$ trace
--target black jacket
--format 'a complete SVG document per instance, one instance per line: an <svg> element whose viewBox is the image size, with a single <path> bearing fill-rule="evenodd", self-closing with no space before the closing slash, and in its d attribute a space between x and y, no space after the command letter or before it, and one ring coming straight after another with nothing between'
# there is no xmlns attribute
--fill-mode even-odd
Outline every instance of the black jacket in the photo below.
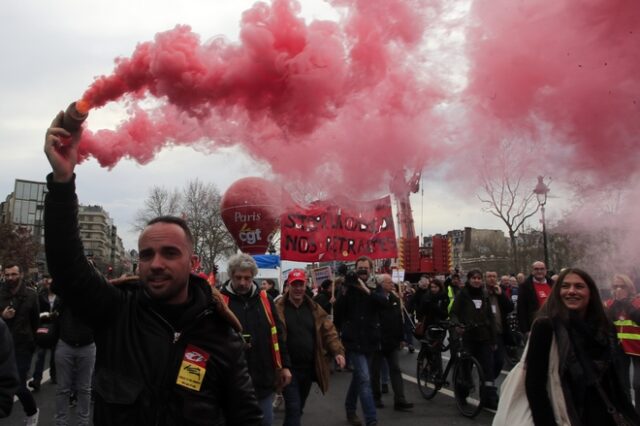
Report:
<svg viewBox="0 0 640 426"><path fill-rule="evenodd" d="M16 352L34 352L36 347L35 340L36 331L39 325L39 309L38 296L35 290L27 286L26 280L23 280L17 292L12 295L6 283L0 287L0 313L8 306L12 305L16 311L14 318L5 321L11 332Z"/></svg>
<svg viewBox="0 0 640 426"><path fill-rule="evenodd" d="M396 349L398 349L404 337L403 320L403 314L402 312L399 298L392 294L388 294L388 304L380 310L381 338L381 349L383 353L389 353Z"/></svg>
<svg viewBox="0 0 640 426"><path fill-rule="evenodd" d="M530 275L518 288L518 300L516 308L517 313L518 325L522 333L526 333L529 332L534 321L537 313L540 307L535 291L533 283L533 277Z"/></svg>
<svg viewBox="0 0 640 426"><path fill-rule="evenodd" d="M509 325L508 318L508 314L512 312L514 308L514 305L510 298L509 299L503 290L499 295L495 294L489 294L490 301L496 300L500 314L500 318L502 329L500 338L502 338L505 345L514 345L515 343Z"/></svg>
<svg viewBox="0 0 640 426"><path fill-rule="evenodd" d="M45 244L48 266L53 279L53 289L74 313L94 329L97 349L96 357L94 425L240 425L261 424L261 412L257 403L245 361L241 338L217 312L216 302L206 281L192 275L189 284L190 302L174 328L160 315L139 281L115 287L93 268L85 258L78 231L77 202L74 183L54 183L50 174L47 178L49 191L45 200ZM199 391L176 384L180 375L190 374L189 379L199 378L201 385ZM194 369L195 362L202 362L204 369Z"/></svg>
<svg viewBox="0 0 640 426"><path fill-rule="evenodd" d="M41 313L40 322L41 324L52 323L56 323L56 342L59 337L60 329L59 324L62 302L60 297L56 295L53 305L49 302L48 290L43 288L38 293L40 313ZM45 312L49 316L42 316ZM93 338L91 338L91 342L93 342ZM56 348L54 344L52 348Z"/></svg>
<svg viewBox="0 0 640 426"><path fill-rule="evenodd" d="M476 342L486 342L492 344L496 344L496 334L495 321L486 292L483 288L473 289L468 283L459 293L455 299L450 313L451 319L454 323L458 322L463 324L467 327L464 333L463 339ZM479 302L480 308L476 308L475 301ZM477 292L480 296L472 296Z"/></svg>
<svg viewBox="0 0 640 426"><path fill-rule="evenodd" d="M249 371L258 399L263 399L275 391L276 377L276 369L273 357L271 338L271 332L267 317L261 301L258 287L255 283L250 296L243 296L237 295L230 289L230 280L223 285L221 293L229 298L228 306L241 323L244 335L250 335L249 340L250 345L246 351L246 355ZM283 367L290 368L290 363L285 339L283 337L283 326L278 316L272 299L268 295L271 311L277 328L279 347Z"/></svg>
<svg viewBox="0 0 640 426"><path fill-rule="evenodd" d="M67 344L73 347L82 347L94 343L94 334L93 329L80 318L63 302L63 303L58 304L59 316L56 320L58 324L59 339L63 341Z"/></svg>
<svg viewBox="0 0 640 426"><path fill-rule="evenodd" d="M441 321L446 320L449 316L448 307L449 303L449 299L446 293L442 292L433 295L431 292L423 293L422 299L418 305L417 312L418 319L422 321L427 325L434 325Z"/></svg>
<svg viewBox="0 0 640 426"><path fill-rule="evenodd" d="M600 396L594 381L599 382L604 392L617 411L624 414L630 425L640 425L640 419L629 399L625 389L623 377L629 374L628 366L622 361L624 356L619 345L612 325L606 336L601 335L584 320L563 321L544 317L536 320L532 326L526 362L525 390L535 425L551 426L556 424L548 390L549 366L549 355L554 335L556 340L559 362L559 376L569 418L572 424L615 425L612 417L608 414L606 404Z"/></svg>
<svg viewBox="0 0 640 426"><path fill-rule="evenodd" d="M53 306L49 303L48 290L43 287L38 293L38 297L39 303L40 313L48 313L59 312L61 300L58 296L54 299Z"/></svg>
<svg viewBox="0 0 640 426"><path fill-rule="evenodd" d="M10 332L4 321L0 317L0 418L8 417L12 409L14 396L18 388L19 382L19 378L16 366L14 347Z"/></svg>
<svg viewBox="0 0 640 426"><path fill-rule="evenodd" d="M313 301L320 305L326 313L332 313L332 305L330 301L331 299L331 295L330 291L320 290L317 295L313 297Z"/></svg>
<svg viewBox="0 0 640 426"><path fill-rule="evenodd" d="M381 346L380 319L380 310L388 304L380 285L367 294L350 284L343 284L345 294L337 298L334 308L334 321L341 333L341 339L346 350L367 354L380 350Z"/></svg>

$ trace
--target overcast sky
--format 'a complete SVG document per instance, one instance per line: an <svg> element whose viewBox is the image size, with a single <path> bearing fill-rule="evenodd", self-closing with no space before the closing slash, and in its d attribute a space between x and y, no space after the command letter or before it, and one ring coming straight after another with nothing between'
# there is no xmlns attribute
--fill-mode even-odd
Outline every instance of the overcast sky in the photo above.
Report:
<svg viewBox="0 0 640 426"><path fill-rule="evenodd" d="M50 170L42 149L44 133L54 115L80 96L96 76L112 72L114 58L131 54L137 43L153 39L154 34L173 28L177 24L188 24L205 40L222 33L230 40L236 40L241 13L253 4L253 0L126 1L122 0L98 1L62 0L51 2L22 0L3 4L3 23L0 27L0 45L3 58L0 67L0 159L0 197L4 197L13 191L15 178L42 181ZM268 174L268 168L251 160L237 148L206 154L187 148L170 148L161 152L155 160L143 166L129 160L122 161L113 170L101 169L93 159L76 168L79 199L82 204L97 204L103 206L115 221L127 249L136 248L136 234L131 231L133 218L153 184L177 189L193 178L215 183L223 193L231 183L242 177ZM412 197L417 234L442 233L467 226L503 229L502 222L482 211L478 199L466 195L463 200L443 182L431 177L425 181L425 199L419 195ZM110 128L124 118L117 105L110 105L100 111L92 112L90 128ZM320 0L302 0L302 13L305 18L335 18L336 12Z"/></svg>

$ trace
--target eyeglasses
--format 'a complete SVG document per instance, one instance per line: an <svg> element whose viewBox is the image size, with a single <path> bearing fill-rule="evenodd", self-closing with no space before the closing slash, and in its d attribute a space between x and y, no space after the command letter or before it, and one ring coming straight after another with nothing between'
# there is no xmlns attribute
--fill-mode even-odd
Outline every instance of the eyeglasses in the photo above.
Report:
<svg viewBox="0 0 640 426"><path fill-rule="evenodd" d="M625 285L613 285L612 288L615 289L622 289L626 290L627 288L627 286Z"/></svg>

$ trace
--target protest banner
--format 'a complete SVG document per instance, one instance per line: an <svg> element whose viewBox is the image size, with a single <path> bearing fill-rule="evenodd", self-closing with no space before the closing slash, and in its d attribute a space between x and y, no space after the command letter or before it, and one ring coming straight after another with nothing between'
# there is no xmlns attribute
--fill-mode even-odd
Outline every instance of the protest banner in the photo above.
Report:
<svg viewBox="0 0 640 426"><path fill-rule="evenodd" d="M280 219L281 229L281 258L285 260L309 262L328 261L352 261L363 255L369 256L373 259L397 257L397 247L390 198L387 196L377 200L357 202L349 200L319 201L306 208L299 207L283 214Z"/></svg>

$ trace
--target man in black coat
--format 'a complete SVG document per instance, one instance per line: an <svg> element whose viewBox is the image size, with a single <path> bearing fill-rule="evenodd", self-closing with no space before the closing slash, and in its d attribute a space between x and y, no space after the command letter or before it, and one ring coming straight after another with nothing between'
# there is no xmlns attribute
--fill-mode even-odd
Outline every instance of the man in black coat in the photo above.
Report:
<svg viewBox="0 0 640 426"><path fill-rule="evenodd" d="M37 293L31 288L27 286L27 282L23 278L21 267L14 263L6 263L4 267L5 282L0 289L0 315L10 329L14 344L16 364L20 380L20 384L16 393L23 407L26 417L25 421L27 425L37 425L39 413L35 399L25 384L30 369L35 348L35 342L36 332L39 325L39 306Z"/></svg>
<svg viewBox="0 0 640 426"><path fill-rule="evenodd" d="M54 172L47 177L48 193L45 200L45 245L48 267L53 279L53 290L77 316L94 330L96 354L94 425L256 425L261 423L261 415L248 372L237 320L206 281L190 273L196 262L193 238L185 221L181 218L166 216L151 220L139 236L139 277L116 286L106 280L86 259L78 229L78 201L75 192L75 168L78 157L79 134L62 129L62 111L53 121L45 136L45 152Z"/></svg>
<svg viewBox="0 0 640 426"><path fill-rule="evenodd" d="M532 273L518 288L518 301L516 307L518 326L527 339L536 314L551 292L551 284L547 277L547 271L546 266L542 261L537 261L532 264Z"/></svg>
<svg viewBox="0 0 640 426"><path fill-rule="evenodd" d="M376 407L383 408L382 395L380 383L380 370L383 358L385 359L389 368L389 374L394 396L394 409L398 411L408 411L413 408L413 404L406 401L401 370L399 364L399 357L400 349L404 336L403 314L400 299L395 289L392 277L388 274L381 274L376 277L376 281L382 288L389 305L380 310L381 338L381 349L375 352L373 356L371 371L372 388Z"/></svg>
<svg viewBox="0 0 640 426"><path fill-rule="evenodd" d="M332 314L333 312L333 306L334 300L332 296L331 288L333 284L332 280L326 278L321 284L317 296L313 297L313 301L319 304L327 313Z"/></svg>
<svg viewBox="0 0 640 426"><path fill-rule="evenodd" d="M40 316L42 323L51 322L57 322L57 317L59 309L60 300L51 289L51 277L45 276L42 281L40 289L38 293L39 298ZM35 392L39 391L47 353L49 351L49 362L51 383L55 384L57 379L56 375L55 360L55 344L49 348L37 347L37 357L31 381L27 383Z"/></svg>
<svg viewBox="0 0 640 426"><path fill-rule="evenodd" d="M283 334L283 325L276 313L274 302L266 292L259 289L253 278L258 274L258 269L254 259L248 254L241 253L233 256L228 260L228 275L230 279L223 285L222 294L227 301L229 308L236 316L241 324L246 343L246 354L249 371L254 386L257 399L263 414L263 425L271 425L273 414L273 401L276 391L281 389L288 385L291 380L290 362Z"/></svg>
<svg viewBox="0 0 640 426"><path fill-rule="evenodd" d="M10 331L4 321L0 318L0 418L8 417L11 412L13 404L13 399L19 385L19 379L15 361L14 346Z"/></svg>
<svg viewBox="0 0 640 426"><path fill-rule="evenodd" d="M487 291L489 300L494 317L496 326L496 347L493 354L494 366L494 381L500 374L504 363L506 346L514 344L511 335L507 315L513 311L514 307L513 303L507 296L498 282L496 271L485 271L485 284Z"/></svg>
<svg viewBox="0 0 640 426"><path fill-rule="evenodd" d="M369 280L373 270L373 262L370 258L363 256L356 260L356 271L347 273L343 287L345 293L336 300L334 318L336 324L340 330L343 344L347 352L347 359L353 364L353 376L346 396L345 405L347 420L352 425L362 425L361 421L356 414L357 400L360 399L367 426L377 425L377 414L371 386L370 376L371 360L374 352L380 350L380 310L388 303L380 286Z"/></svg>

